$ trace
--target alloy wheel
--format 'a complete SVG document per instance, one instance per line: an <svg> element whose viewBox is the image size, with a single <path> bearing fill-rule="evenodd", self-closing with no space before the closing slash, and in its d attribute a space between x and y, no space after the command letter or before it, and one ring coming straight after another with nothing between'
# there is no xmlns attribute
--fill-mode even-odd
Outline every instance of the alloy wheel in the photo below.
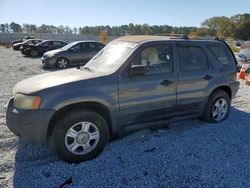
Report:
<svg viewBox="0 0 250 188"><path fill-rule="evenodd" d="M86 154L93 150L96 146L98 143L100 138L100 134L98 129L96 125L90 122L79 122L71 127L66 134L65 139L65 145L69 152L70 152L77 155L81 155Z"/></svg>
<svg viewBox="0 0 250 188"><path fill-rule="evenodd" d="M218 122L224 119L226 116L228 112L228 104L227 100L223 98L219 98L214 104L212 110L212 116L214 120Z"/></svg>

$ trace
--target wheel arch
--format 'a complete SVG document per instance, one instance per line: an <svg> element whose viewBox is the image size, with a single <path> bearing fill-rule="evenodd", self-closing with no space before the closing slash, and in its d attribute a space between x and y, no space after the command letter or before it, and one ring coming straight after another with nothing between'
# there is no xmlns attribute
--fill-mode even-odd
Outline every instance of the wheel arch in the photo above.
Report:
<svg viewBox="0 0 250 188"><path fill-rule="evenodd" d="M222 86L217 87L212 90L209 95L209 96L216 91L221 90L225 91L229 96L230 100L232 99L232 91L230 87L226 85L222 85Z"/></svg>
<svg viewBox="0 0 250 188"><path fill-rule="evenodd" d="M59 59L66 59L68 62L69 64L70 62L68 58L64 56L60 56L56 59L56 63Z"/></svg>
<svg viewBox="0 0 250 188"><path fill-rule="evenodd" d="M55 66L58 67L58 61L61 59L66 59L68 63L68 67L69 67L71 63L70 64L70 60L66 57L64 56L61 56L57 57L55 62Z"/></svg>
<svg viewBox="0 0 250 188"><path fill-rule="evenodd" d="M54 126L57 120L61 117L66 113L73 110L82 109L91 110L96 112L102 116L107 122L109 129L110 135L112 132L112 121L110 112L108 108L104 105L98 102L94 102L83 102L71 104L65 106L56 111L56 112L51 119L47 130L47 138L50 138L52 134Z"/></svg>

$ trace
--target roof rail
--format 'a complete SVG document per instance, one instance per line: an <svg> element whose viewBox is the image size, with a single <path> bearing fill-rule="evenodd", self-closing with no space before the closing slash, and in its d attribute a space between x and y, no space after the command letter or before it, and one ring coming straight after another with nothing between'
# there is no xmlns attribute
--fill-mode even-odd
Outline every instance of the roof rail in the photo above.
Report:
<svg viewBox="0 0 250 188"><path fill-rule="evenodd" d="M220 38L216 36L204 36L206 37L202 36L197 36L195 37L191 37L188 39L197 40L211 40L224 41L224 39L222 38Z"/></svg>
<svg viewBox="0 0 250 188"><path fill-rule="evenodd" d="M160 34L156 34L154 35L161 36L167 36L172 38L170 39L189 39L187 35L183 34L179 34L167 33L158 33Z"/></svg>

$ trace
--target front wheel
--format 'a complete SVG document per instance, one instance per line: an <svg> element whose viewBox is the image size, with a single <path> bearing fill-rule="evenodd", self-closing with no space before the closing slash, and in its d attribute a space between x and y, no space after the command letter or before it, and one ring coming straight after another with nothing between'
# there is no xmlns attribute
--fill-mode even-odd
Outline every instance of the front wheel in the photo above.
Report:
<svg viewBox="0 0 250 188"><path fill-rule="evenodd" d="M97 113L93 111L85 110L78 110L76 111L70 112L61 119L56 123L52 133L52 145L55 151L56 151L60 158L67 162L72 163L76 163L81 162L92 159L99 155L103 150L109 139L109 131L108 126L104 118Z"/></svg>
<svg viewBox="0 0 250 188"><path fill-rule="evenodd" d="M58 58L56 63L56 67L60 69L64 69L68 67L69 65L69 61L65 58Z"/></svg>
<svg viewBox="0 0 250 188"><path fill-rule="evenodd" d="M225 91L221 90L217 90L210 95L207 103L205 109L202 119L203 120L207 122L214 123L220 122L227 118L228 114L229 114L230 102L230 98L228 94Z"/></svg>

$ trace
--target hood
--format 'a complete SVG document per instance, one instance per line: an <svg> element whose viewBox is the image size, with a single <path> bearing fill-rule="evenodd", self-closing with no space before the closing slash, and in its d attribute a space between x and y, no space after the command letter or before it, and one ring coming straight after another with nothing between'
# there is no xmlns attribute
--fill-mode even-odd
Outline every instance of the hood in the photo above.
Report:
<svg viewBox="0 0 250 188"><path fill-rule="evenodd" d="M74 68L71 69L63 70L50 73L47 73L26 79L20 82L15 85L12 92L13 96L17 93L30 94L49 88L65 84L82 80L85 80L102 76L104 76L104 74L102 73L98 73L90 72L86 70L82 70Z"/></svg>
<svg viewBox="0 0 250 188"><path fill-rule="evenodd" d="M54 50L49 51L45 53L44 52L44 56L49 56L50 57L64 50L60 49L56 49Z"/></svg>

